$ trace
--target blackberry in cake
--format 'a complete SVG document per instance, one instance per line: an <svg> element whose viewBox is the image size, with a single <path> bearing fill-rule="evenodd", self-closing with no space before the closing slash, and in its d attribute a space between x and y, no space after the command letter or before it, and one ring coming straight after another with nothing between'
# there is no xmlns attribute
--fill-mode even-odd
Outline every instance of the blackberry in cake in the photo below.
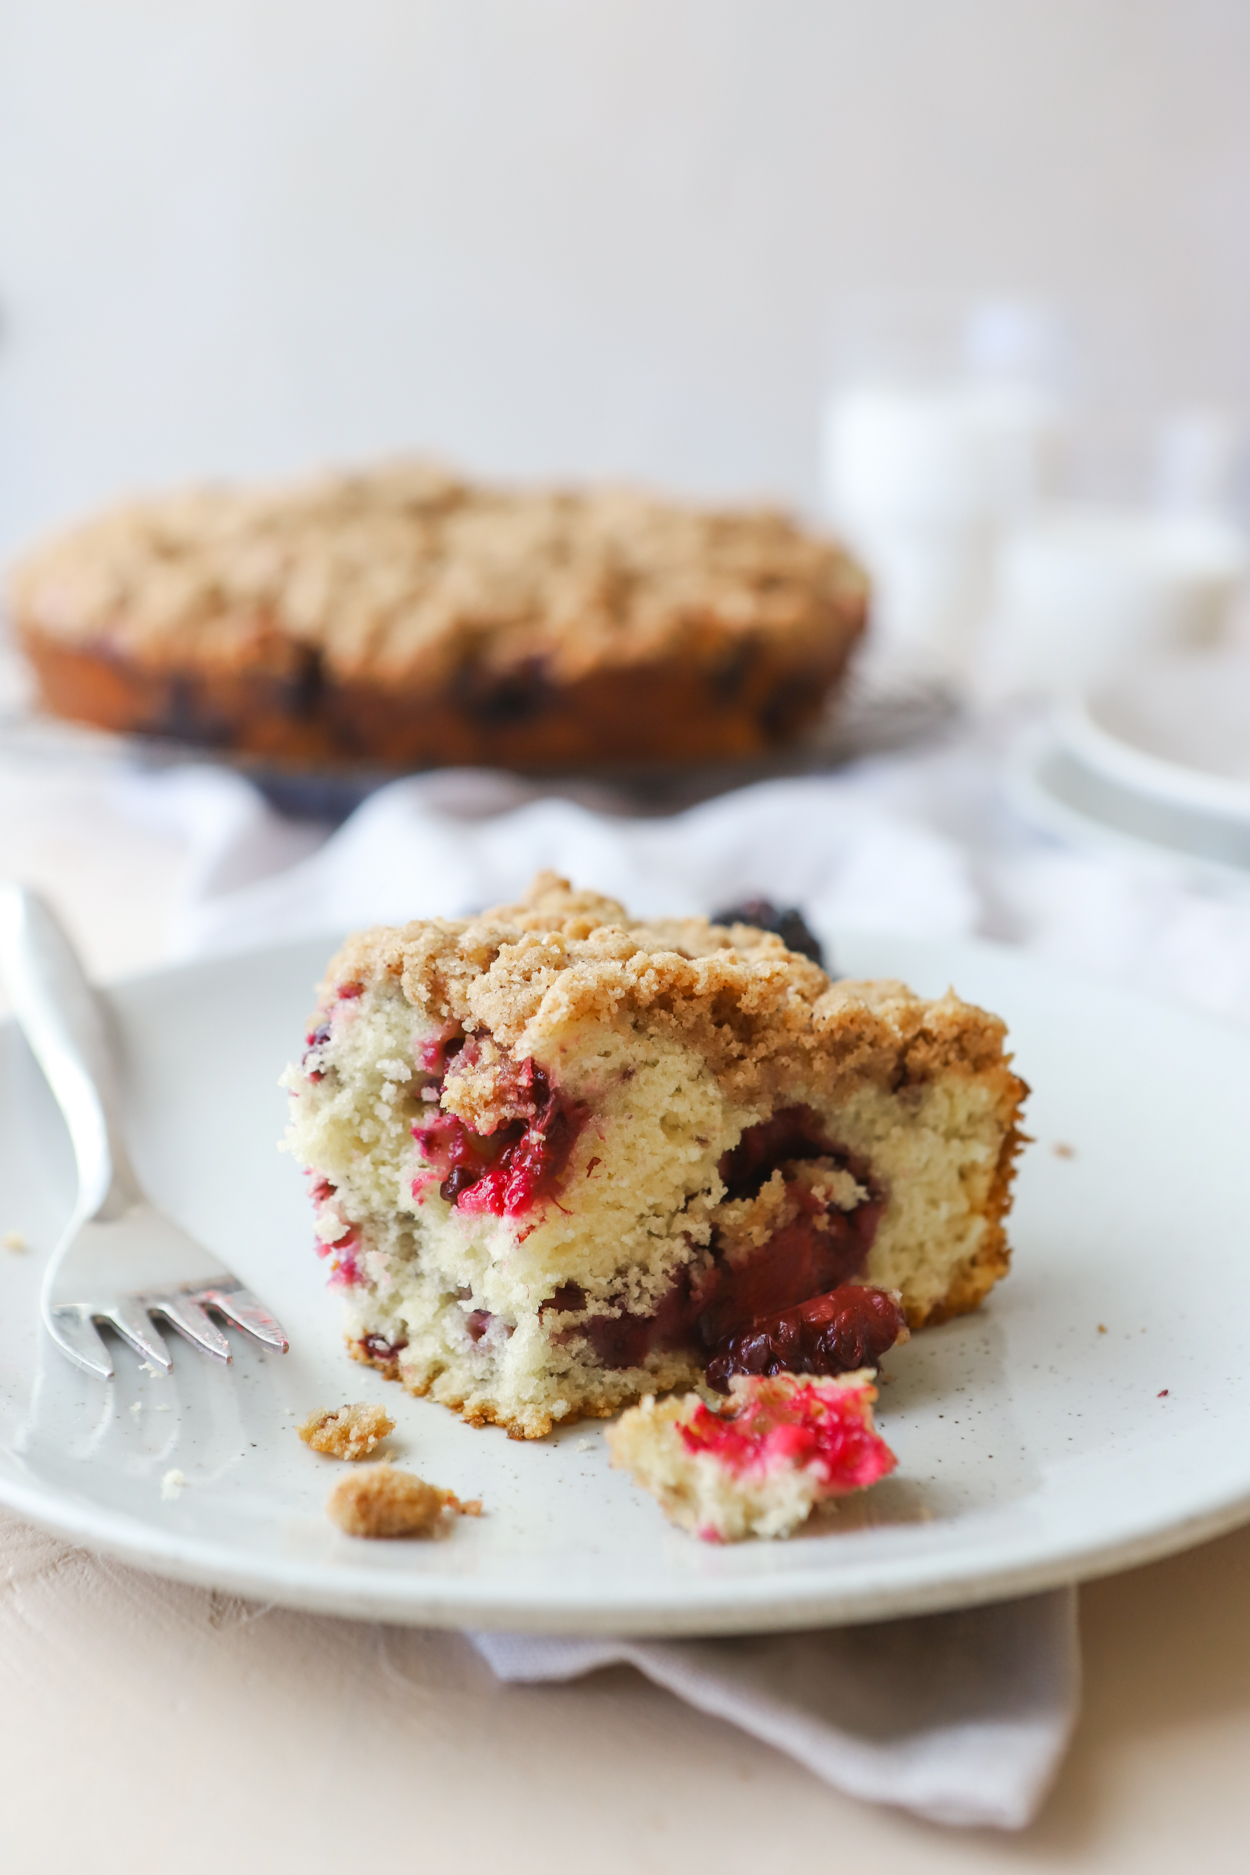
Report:
<svg viewBox="0 0 1250 1875"><path fill-rule="evenodd" d="M27 555L9 580L9 607L49 711L110 729L172 737L293 763L358 762L401 768L463 763L537 770L638 763L679 764L758 757L790 741L818 716L866 622L865 575L838 547L768 510L701 511L621 489L522 492L472 485L427 464L409 463L274 490L202 490L135 502L77 526Z"/></svg>
<svg viewBox="0 0 1250 1875"><path fill-rule="evenodd" d="M283 1076L292 1097L288 1145L307 1169L319 1247L345 1306L351 1353L479 1424L493 1421L526 1438L583 1415L607 1416L646 1394L694 1385L725 1394L737 1374L836 1373L872 1365L906 1330L974 1308L1009 1266L1004 1230L1023 1088L1004 1051L1003 1022L949 994L926 1002L897 982L834 982L772 932L692 918L640 923L616 904L541 874L522 902L463 921L432 920L354 936L329 966L301 1061Z"/></svg>
<svg viewBox="0 0 1250 1875"><path fill-rule="evenodd" d="M713 1412L696 1393L657 1401L649 1395L605 1433L615 1466L630 1471L636 1483L656 1497L671 1522L708 1540L733 1541L748 1537L786 1537L804 1523L817 1504L873 1485L895 1468L896 1460L873 1426L872 1406L877 1396L870 1372L860 1371L829 1380L782 1374L772 1378L734 1377L727 1405Z"/></svg>

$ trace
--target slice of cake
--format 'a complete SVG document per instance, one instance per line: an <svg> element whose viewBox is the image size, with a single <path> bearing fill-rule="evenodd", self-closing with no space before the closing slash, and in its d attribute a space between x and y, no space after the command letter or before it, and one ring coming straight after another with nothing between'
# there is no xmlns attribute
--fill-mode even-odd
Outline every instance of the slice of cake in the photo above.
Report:
<svg viewBox="0 0 1250 1875"><path fill-rule="evenodd" d="M813 725L867 625L867 577L842 549L768 509L704 510L621 488L513 489L471 483L426 462L399 462L279 488L206 488L137 500L88 520L31 551L8 579L8 608L49 711L108 729L167 737L294 764L364 763L402 769L460 763L540 770L761 759Z"/></svg>
<svg viewBox="0 0 1250 1875"><path fill-rule="evenodd" d="M492 1420L527 1438L585 1414L605 1416L648 1393L699 1383L725 1392L736 1373L836 1373L874 1364L903 1330L974 1308L1008 1267L1004 1228L1024 1085L1009 1068L1002 1021L948 995L926 1002L896 982L836 982L770 932L696 918L649 924L631 920L620 906L542 874L522 903L460 922L435 920L355 936L331 964L301 1062L283 1077L293 1097L288 1145L308 1169L320 1250L345 1301L351 1352L479 1424Z"/></svg>
<svg viewBox="0 0 1250 1875"><path fill-rule="evenodd" d="M715 1412L695 1393L658 1402L649 1395L605 1433L615 1466L629 1471L641 1487L656 1497L669 1520L707 1540L737 1541L746 1537L786 1537L804 1523L818 1503L872 1486L895 1468L896 1460L873 1426L872 1405L878 1394L867 1371L830 1380L782 1374L772 1378L734 1377L727 1406Z"/></svg>
<svg viewBox="0 0 1250 1875"><path fill-rule="evenodd" d="M296 1428L299 1438L315 1450L326 1455L353 1461L370 1456L381 1441L394 1431L395 1423L382 1407L363 1402L313 1413Z"/></svg>

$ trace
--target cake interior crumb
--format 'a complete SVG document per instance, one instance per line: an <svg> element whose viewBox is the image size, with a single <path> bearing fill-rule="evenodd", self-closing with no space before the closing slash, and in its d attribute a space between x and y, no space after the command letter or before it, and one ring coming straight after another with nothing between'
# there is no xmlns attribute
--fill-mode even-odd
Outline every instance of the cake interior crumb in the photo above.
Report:
<svg viewBox="0 0 1250 1875"><path fill-rule="evenodd" d="M12 1229L5 1232L2 1239L4 1248L12 1252L19 1253L24 1252L28 1247L26 1238L19 1231Z"/></svg>

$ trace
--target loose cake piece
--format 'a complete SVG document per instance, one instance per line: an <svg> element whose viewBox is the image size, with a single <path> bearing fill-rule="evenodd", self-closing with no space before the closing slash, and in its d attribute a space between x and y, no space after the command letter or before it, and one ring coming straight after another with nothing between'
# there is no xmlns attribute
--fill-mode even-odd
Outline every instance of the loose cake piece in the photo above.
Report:
<svg viewBox="0 0 1250 1875"><path fill-rule="evenodd" d="M607 1416L645 1394L700 1383L724 1391L735 1373L846 1371L873 1364L905 1329L974 1308L1009 1265L1004 1230L1023 1083L1010 1071L1001 1021L949 995L925 1002L896 982L835 982L771 933L694 918L647 924L549 874L538 877L524 901L462 922L433 920L356 936L331 963L301 1062L283 1077L293 1097L288 1145L308 1169L320 1250L345 1303L350 1351L416 1392L527 1438L585 1414Z"/></svg>
<svg viewBox="0 0 1250 1875"><path fill-rule="evenodd" d="M871 1486L895 1468L895 1457L873 1427L872 1405L877 1396L870 1372L862 1371L830 1380L782 1374L768 1378L734 1376L726 1406L713 1412L696 1393L657 1401L649 1395L605 1432L614 1466L628 1470L640 1486L656 1497L669 1520L707 1540L786 1537L806 1521L817 1503Z"/></svg>
<svg viewBox="0 0 1250 1875"><path fill-rule="evenodd" d="M109 729L172 737L296 763L363 762L399 768L465 763L539 769L756 758L786 744L817 718L867 623L867 577L840 547L770 510L702 510L625 489L511 489L472 484L430 463L400 462L285 487L181 491L119 506L37 547L12 571L8 607L48 710Z"/></svg>
<svg viewBox="0 0 1250 1875"><path fill-rule="evenodd" d="M334 1410L324 1410L310 1415L297 1429L300 1439L317 1451L327 1455L354 1461L369 1456L380 1442L394 1430L395 1423L382 1407L366 1403L358 1403Z"/></svg>
<svg viewBox="0 0 1250 1875"><path fill-rule="evenodd" d="M342 1477L326 1501L327 1516L348 1536L381 1539L431 1536L454 1515L481 1515L480 1500L460 1501L453 1492L430 1485L413 1473L404 1472L384 1462L359 1468Z"/></svg>

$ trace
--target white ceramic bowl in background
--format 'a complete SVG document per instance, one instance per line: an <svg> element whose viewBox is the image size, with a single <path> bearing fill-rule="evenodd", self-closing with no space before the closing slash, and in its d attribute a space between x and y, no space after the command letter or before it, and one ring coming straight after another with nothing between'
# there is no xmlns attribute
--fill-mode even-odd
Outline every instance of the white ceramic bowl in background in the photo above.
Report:
<svg viewBox="0 0 1250 1875"><path fill-rule="evenodd" d="M1155 657L1094 685L1085 697L1060 712L1058 726L1060 737L1088 766L1125 787L1164 803L1250 824L1250 648L1230 647L1189 655Z"/></svg>
<svg viewBox="0 0 1250 1875"><path fill-rule="evenodd" d="M1019 525L1005 540L1000 557L992 628L987 637L985 686L995 693L1038 692L1069 696L1145 656L1211 645L1220 639L1249 564L1245 539L1235 527L1217 518L1089 505L1054 507Z"/></svg>

